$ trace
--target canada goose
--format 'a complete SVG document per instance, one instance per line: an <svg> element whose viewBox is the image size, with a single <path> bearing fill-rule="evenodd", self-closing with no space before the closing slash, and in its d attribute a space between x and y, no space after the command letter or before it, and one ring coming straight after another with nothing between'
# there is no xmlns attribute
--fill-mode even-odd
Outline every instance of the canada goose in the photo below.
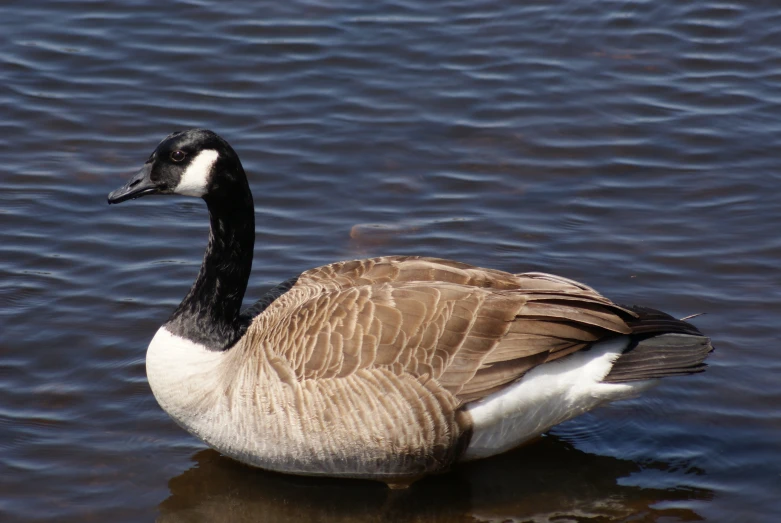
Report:
<svg viewBox="0 0 781 523"><path fill-rule="evenodd" d="M255 229L253 199L241 161L228 143L211 131L198 129L170 134L157 147L141 169L127 184L108 195L109 204L153 194L177 194L204 198L210 214L210 237L200 271L189 293L149 343L146 362L149 384L159 404L179 425L225 455L254 466L293 474L369 478L400 487L430 473L447 470L453 463L504 453L562 422L605 403L632 396L658 383L658 378L701 372L712 344L692 325L650 308L618 306L586 285L544 273L513 274L435 258L392 256L341 262L311 269L277 286L244 312L240 311L252 264Z"/></svg>

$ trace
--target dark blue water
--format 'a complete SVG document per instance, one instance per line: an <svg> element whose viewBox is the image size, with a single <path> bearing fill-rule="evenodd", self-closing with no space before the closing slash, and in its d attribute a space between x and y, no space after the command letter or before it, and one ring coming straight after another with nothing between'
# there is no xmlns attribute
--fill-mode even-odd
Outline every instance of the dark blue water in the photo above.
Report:
<svg viewBox="0 0 781 523"><path fill-rule="evenodd" d="M421 0L253 2L249 1L47 0L5 2L0 13L0 520L5 521L493 521L774 521L781 518L781 271L781 10L770 2L580 1L462 1L434 3ZM695 321L718 347L705 374L668 381L648 394L577 418L531 446L421 482L401 494L371 483L291 478L248 468L227 460L183 432L158 408L145 380L145 346L194 280L206 242L208 222L203 202L182 198L150 198L109 209L105 195L126 180L170 131L199 126L213 129L232 142L250 176L258 214L256 256L248 299L303 269L341 259L388 254L433 255L510 271L543 270L582 280L618 301L654 306L680 317L704 311Z"/></svg>

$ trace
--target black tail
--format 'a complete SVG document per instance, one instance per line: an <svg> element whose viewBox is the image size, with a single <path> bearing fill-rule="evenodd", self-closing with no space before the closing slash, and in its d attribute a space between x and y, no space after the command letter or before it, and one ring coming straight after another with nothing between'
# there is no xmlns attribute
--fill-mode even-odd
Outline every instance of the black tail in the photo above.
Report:
<svg viewBox="0 0 781 523"><path fill-rule="evenodd" d="M688 322L676 319L669 315L657 310L641 307L627 307L639 316L627 322L633 330L631 335L632 343L617 360L603 382L616 383L690 374L704 371L706 367L704 361L713 348L709 338L705 337L698 329Z"/></svg>

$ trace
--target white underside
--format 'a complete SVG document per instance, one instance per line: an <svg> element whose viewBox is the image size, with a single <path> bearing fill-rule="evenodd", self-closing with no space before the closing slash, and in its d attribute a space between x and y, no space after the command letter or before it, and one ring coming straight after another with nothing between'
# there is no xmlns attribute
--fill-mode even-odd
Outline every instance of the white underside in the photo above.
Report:
<svg viewBox="0 0 781 523"><path fill-rule="evenodd" d="M226 352L210 351L204 347L172 334L162 326L148 347L146 366L150 386L161 407L181 426L219 451L240 461L280 471L306 473L311 471L292 468L285 460L311 460L318 449L311 433L297 431L293 409L286 408L287 400L266 381L259 383L257 370L242 372L241 353L235 349ZM473 421L472 437L462 460L468 460L486 457L507 451L565 421L604 403L633 396L654 385L657 380L616 384L601 383L627 344L628 338L622 337L594 345L591 349L575 353L560 360L538 366L508 388L468 405L466 409ZM274 420L260 418L261 413L279 418ZM262 380L269 380L271 374L264 373ZM317 456L322 461L328 461L328 456ZM347 448L356 442L345 441ZM357 413L356 423L364 417Z"/></svg>
<svg viewBox="0 0 781 523"><path fill-rule="evenodd" d="M656 384L657 380L652 380L615 384L601 382L629 342L628 337L620 337L608 341L597 343L588 350L577 352L560 360L538 366L530 371L520 380L511 386L467 406L466 410L473 418L473 431L470 443L462 459L467 460L482 458L507 451L545 432L554 426L607 402L634 396Z"/></svg>

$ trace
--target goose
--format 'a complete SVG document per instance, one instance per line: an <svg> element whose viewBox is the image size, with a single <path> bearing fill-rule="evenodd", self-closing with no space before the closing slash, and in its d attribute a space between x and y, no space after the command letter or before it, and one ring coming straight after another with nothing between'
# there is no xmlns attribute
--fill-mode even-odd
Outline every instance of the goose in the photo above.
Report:
<svg viewBox="0 0 781 523"><path fill-rule="evenodd" d="M455 464L504 453L543 434L552 427L603 404L634 396L658 383L661 378L702 372L713 345L694 325L649 307L618 305L585 284L537 271L515 274L443 259L415 256L387 256L339 262L308 270L274 287L255 304L241 311L253 259L256 215L249 183L237 153L224 139L207 129L174 132L162 140L137 174L107 197L110 205L156 193L202 197L211 218L208 245L194 285L147 346L146 367L149 385L160 406L178 425L224 455L251 466L296 475L362 478L384 482L392 488L403 488L429 474L445 472Z"/></svg>

